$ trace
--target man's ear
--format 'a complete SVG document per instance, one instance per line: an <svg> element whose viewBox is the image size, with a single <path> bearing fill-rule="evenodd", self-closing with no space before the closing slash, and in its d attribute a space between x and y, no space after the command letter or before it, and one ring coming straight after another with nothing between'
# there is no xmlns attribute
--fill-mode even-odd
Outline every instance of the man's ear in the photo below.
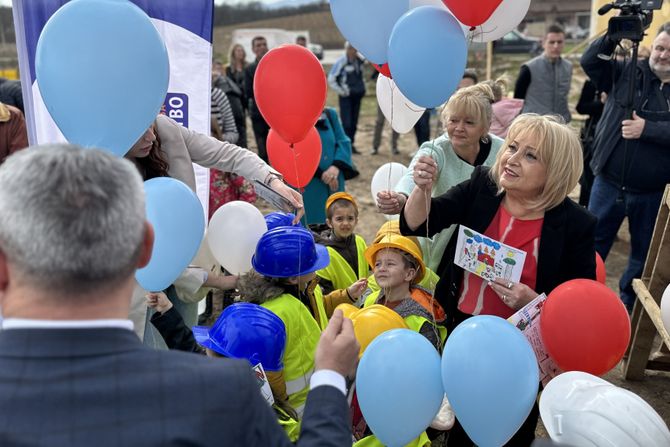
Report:
<svg viewBox="0 0 670 447"><path fill-rule="evenodd" d="M142 268L146 266L149 262L151 258L155 237L153 226L147 221L145 221L145 227L143 239L141 243L141 247L140 254L138 259L137 268Z"/></svg>
<svg viewBox="0 0 670 447"><path fill-rule="evenodd" d="M9 283L9 271L6 256L2 250L0 250L0 294L6 290Z"/></svg>

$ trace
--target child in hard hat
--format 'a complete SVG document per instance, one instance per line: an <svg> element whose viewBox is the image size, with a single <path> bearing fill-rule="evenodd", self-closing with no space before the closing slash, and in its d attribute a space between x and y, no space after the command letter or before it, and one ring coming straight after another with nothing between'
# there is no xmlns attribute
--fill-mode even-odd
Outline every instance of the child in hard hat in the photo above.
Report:
<svg viewBox="0 0 670 447"><path fill-rule="evenodd" d="M367 261L373 269L375 279L381 290L371 293L366 299L363 305L381 304L392 309L405 319L407 326L423 335L440 351L446 337L446 328L441 324L445 318L445 312L433 297L429 291L417 285L423 279L426 270L418 248L415 243L406 237L390 233L385 235L376 243L370 246L364 253Z"/></svg>
<svg viewBox="0 0 670 447"><path fill-rule="evenodd" d="M337 192L328 198L325 205L326 215L326 229L323 225L310 227L317 235L317 241L327 247L331 260L328 266L317 271L324 294L331 299L341 302L356 302L367 288L368 266L363 253L367 247L363 238L354 232L358 221L358 207L354 197L345 192Z"/></svg>
<svg viewBox="0 0 670 447"><path fill-rule="evenodd" d="M378 243L385 235L392 234L401 235L399 228L399 220L390 220L381 225L373 240L372 244ZM425 268L425 274L417 285L429 291L433 291L439 279L438 275L424 264ZM379 291L380 289L373 274L371 274L368 279L368 288L364 294L365 298L370 294L368 293ZM420 244L415 236L405 236L415 244L417 251L423 259L423 253Z"/></svg>
<svg viewBox="0 0 670 447"><path fill-rule="evenodd" d="M313 370L315 349L322 330L326 327L328 320L327 313L332 313L339 302L324 297L317 283L315 271L327 267L330 259L326 247L315 243L312 234L306 228L291 226L280 226L266 232L258 242L252 261L253 271L241 276L238 281L238 288L242 300L259 304L273 312L282 319L286 328L287 340L284 361L283 379L284 387L280 394L287 397L290 404L301 416L303 411L309 384L309 379Z"/></svg>
<svg viewBox="0 0 670 447"><path fill-rule="evenodd" d="M184 320L164 293L149 293L146 297L148 306L156 310L150 321L161 334L169 349L200 353L213 357L223 357L247 360L254 369L256 376L261 376L265 373L271 391L271 395L264 395L275 411L279 422L293 443L298 439L300 430L297 413L290 406L286 398L282 398L280 385L284 351L286 340L286 333L283 322L273 313L263 307L248 303L238 303L228 306L211 327L195 326L192 330L187 327Z"/></svg>

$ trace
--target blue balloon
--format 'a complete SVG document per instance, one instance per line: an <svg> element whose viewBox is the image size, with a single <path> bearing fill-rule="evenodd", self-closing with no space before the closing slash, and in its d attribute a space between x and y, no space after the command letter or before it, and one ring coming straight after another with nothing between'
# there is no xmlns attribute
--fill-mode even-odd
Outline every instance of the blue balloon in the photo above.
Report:
<svg viewBox="0 0 670 447"><path fill-rule="evenodd" d="M397 86L406 97L415 104L427 108L434 108L446 102L457 87L465 69L467 60L467 45L462 29L458 21L445 9L432 6L423 6L411 10L399 19L394 28L389 41L388 52L389 67Z"/></svg>
<svg viewBox="0 0 670 447"><path fill-rule="evenodd" d="M60 8L47 22L40 36L36 51L36 75L42 97L49 112L68 141L86 147L102 148L122 157L142 135L155 119L162 105L167 91L169 76L168 54L161 37L149 18L142 10L127 0L73 0Z"/></svg>
<svg viewBox="0 0 670 447"><path fill-rule="evenodd" d="M474 235L474 238L476 242L481 243L482 241L482 237L479 235Z"/></svg>
<svg viewBox="0 0 670 447"><path fill-rule="evenodd" d="M147 219L154 227L155 239L151 259L148 265L136 271L136 279L143 288L150 291L158 291L163 290L172 284L197 254L204 235L205 227L205 221L203 208L197 196L187 185L180 181L169 177L161 177L148 180L144 184L145 190Z"/></svg>
<svg viewBox="0 0 670 447"><path fill-rule="evenodd" d="M410 9L409 0L331 0L330 5L332 16L338 28L344 37L362 54L370 61L380 65L387 62L387 55L389 38L394 26L400 17Z"/></svg>
<svg viewBox="0 0 670 447"><path fill-rule="evenodd" d="M504 445L516 432L528 416L537 397L539 378L537 359L529 343L519 330L504 319L494 316L476 316L466 320L455 329L447 340L442 359L442 376L447 397L460 423L474 443L482 447Z"/></svg>
<svg viewBox="0 0 670 447"><path fill-rule="evenodd" d="M375 436L386 446L404 446L422 433L429 425L440 408L444 393L440 375L440 363L439 354L428 340L418 333L407 329L395 329L383 333L373 340L366 349L358 366L356 378L356 387L358 400L362 413Z"/></svg>
<svg viewBox="0 0 670 447"><path fill-rule="evenodd" d="M493 242L493 246L495 250L500 250L501 246L499 243L495 242Z"/></svg>

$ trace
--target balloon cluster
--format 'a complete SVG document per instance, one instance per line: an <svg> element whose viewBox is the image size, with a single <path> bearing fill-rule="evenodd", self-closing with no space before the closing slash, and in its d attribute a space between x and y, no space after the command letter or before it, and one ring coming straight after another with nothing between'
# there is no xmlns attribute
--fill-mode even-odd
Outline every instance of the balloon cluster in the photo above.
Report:
<svg viewBox="0 0 670 447"><path fill-rule="evenodd" d="M467 61L467 46L469 41L486 42L501 38L519 24L528 10L531 0L485 0L474 2L454 0L330 0L331 12L337 26L344 37L365 57L371 62L380 73L377 83L377 96L381 110L397 132L404 133L410 130L426 108L436 107L446 102L456 88L463 74Z"/></svg>
<svg viewBox="0 0 670 447"><path fill-rule="evenodd" d="M537 396L539 373L535 355L527 340L514 326L499 317L477 316L469 319L457 327L447 340L442 358L428 340L418 333L407 329L392 329L379 335L367 346L359 364L356 377L358 401L366 421L377 438L385 445L402 446L419 436L431 423L441 405L445 392L463 428L477 445L503 445L519 428L529 414Z"/></svg>
<svg viewBox="0 0 670 447"><path fill-rule="evenodd" d="M406 445L429 426L445 393L461 425L476 445L504 445L516 433L529 415L537 397L540 378L537 357L528 340L515 326L497 316L474 316L463 322L449 335L441 359L430 342L419 334L406 329L395 329L375 335L363 353L357 372L357 394L362 413L377 438L386 445ZM616 294L604 285L593 280L575 279L558 286L545 301L540 314L540 330L547 352L560 368L567 371L579 371L580 375L603 374L615 366L622 358L630 338L630 322L625 308ZM576 411L586 411L577 404L583 400L577 399L570 409ZM565 393L553 394L563 398Z"/></svg>
<svg viewBox="0 0 670 447"><path fill-rule="evenodd" d="M259 110L271 128L267 140L268 157L271 165L284 176L287 183L298 188L304 187L309 183L317 169L321 156L321 143L319 135L314 126L321 115L325 106L327 87L322 65L310 51L300 45L283 45L269 51L259 62L254 79L254 95Z"/></svg>
<svg viewBox="0 0 670 447"><path fill-rule="evenodd" d="M99 0L73 0L56 11L45 24L37 44L35 60L36 77L43 100L51 116L69 142L87 147L104 149L122 158L154 121L160 110L168 88L169 66L167 50L162 39L147 14L131 2ZM140 285L148 290L163 290L173 282L189 264L198 251L205 229L204 214L201 204L194 192L186 184L171 178L155 178L145 182L147 220L153 225L155 239L151 260L147 266L137 271L136 278Z"/></svg>

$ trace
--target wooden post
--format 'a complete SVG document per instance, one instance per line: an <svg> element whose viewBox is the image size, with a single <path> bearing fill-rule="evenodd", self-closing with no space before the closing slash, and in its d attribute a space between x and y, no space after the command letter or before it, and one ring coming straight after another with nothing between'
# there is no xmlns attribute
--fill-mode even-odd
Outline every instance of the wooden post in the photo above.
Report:
<svg viewBox="0 0 670 447"><path fill-rule="evenodd" d="M490 40L488 43L487 41L486 52L486 79L488 80L492 79L492 64L493 48L493 44Z"/></svg>
<svg viewBox="0 0 670 447"><path fill-rule="evenodd" d="M624 365L624 378L631 380L641 380L644 376L644 372L650 364L649 359L654 339L657 333L661 334L663 341L667 344L669 340L668 334L663 327L658 308L663 292L670 282L670 186L667 186L661 204L641 280L634 280L633 284L637 297L631 322L633 334ZM655 368L662 366L654 364Z"/></svg>

